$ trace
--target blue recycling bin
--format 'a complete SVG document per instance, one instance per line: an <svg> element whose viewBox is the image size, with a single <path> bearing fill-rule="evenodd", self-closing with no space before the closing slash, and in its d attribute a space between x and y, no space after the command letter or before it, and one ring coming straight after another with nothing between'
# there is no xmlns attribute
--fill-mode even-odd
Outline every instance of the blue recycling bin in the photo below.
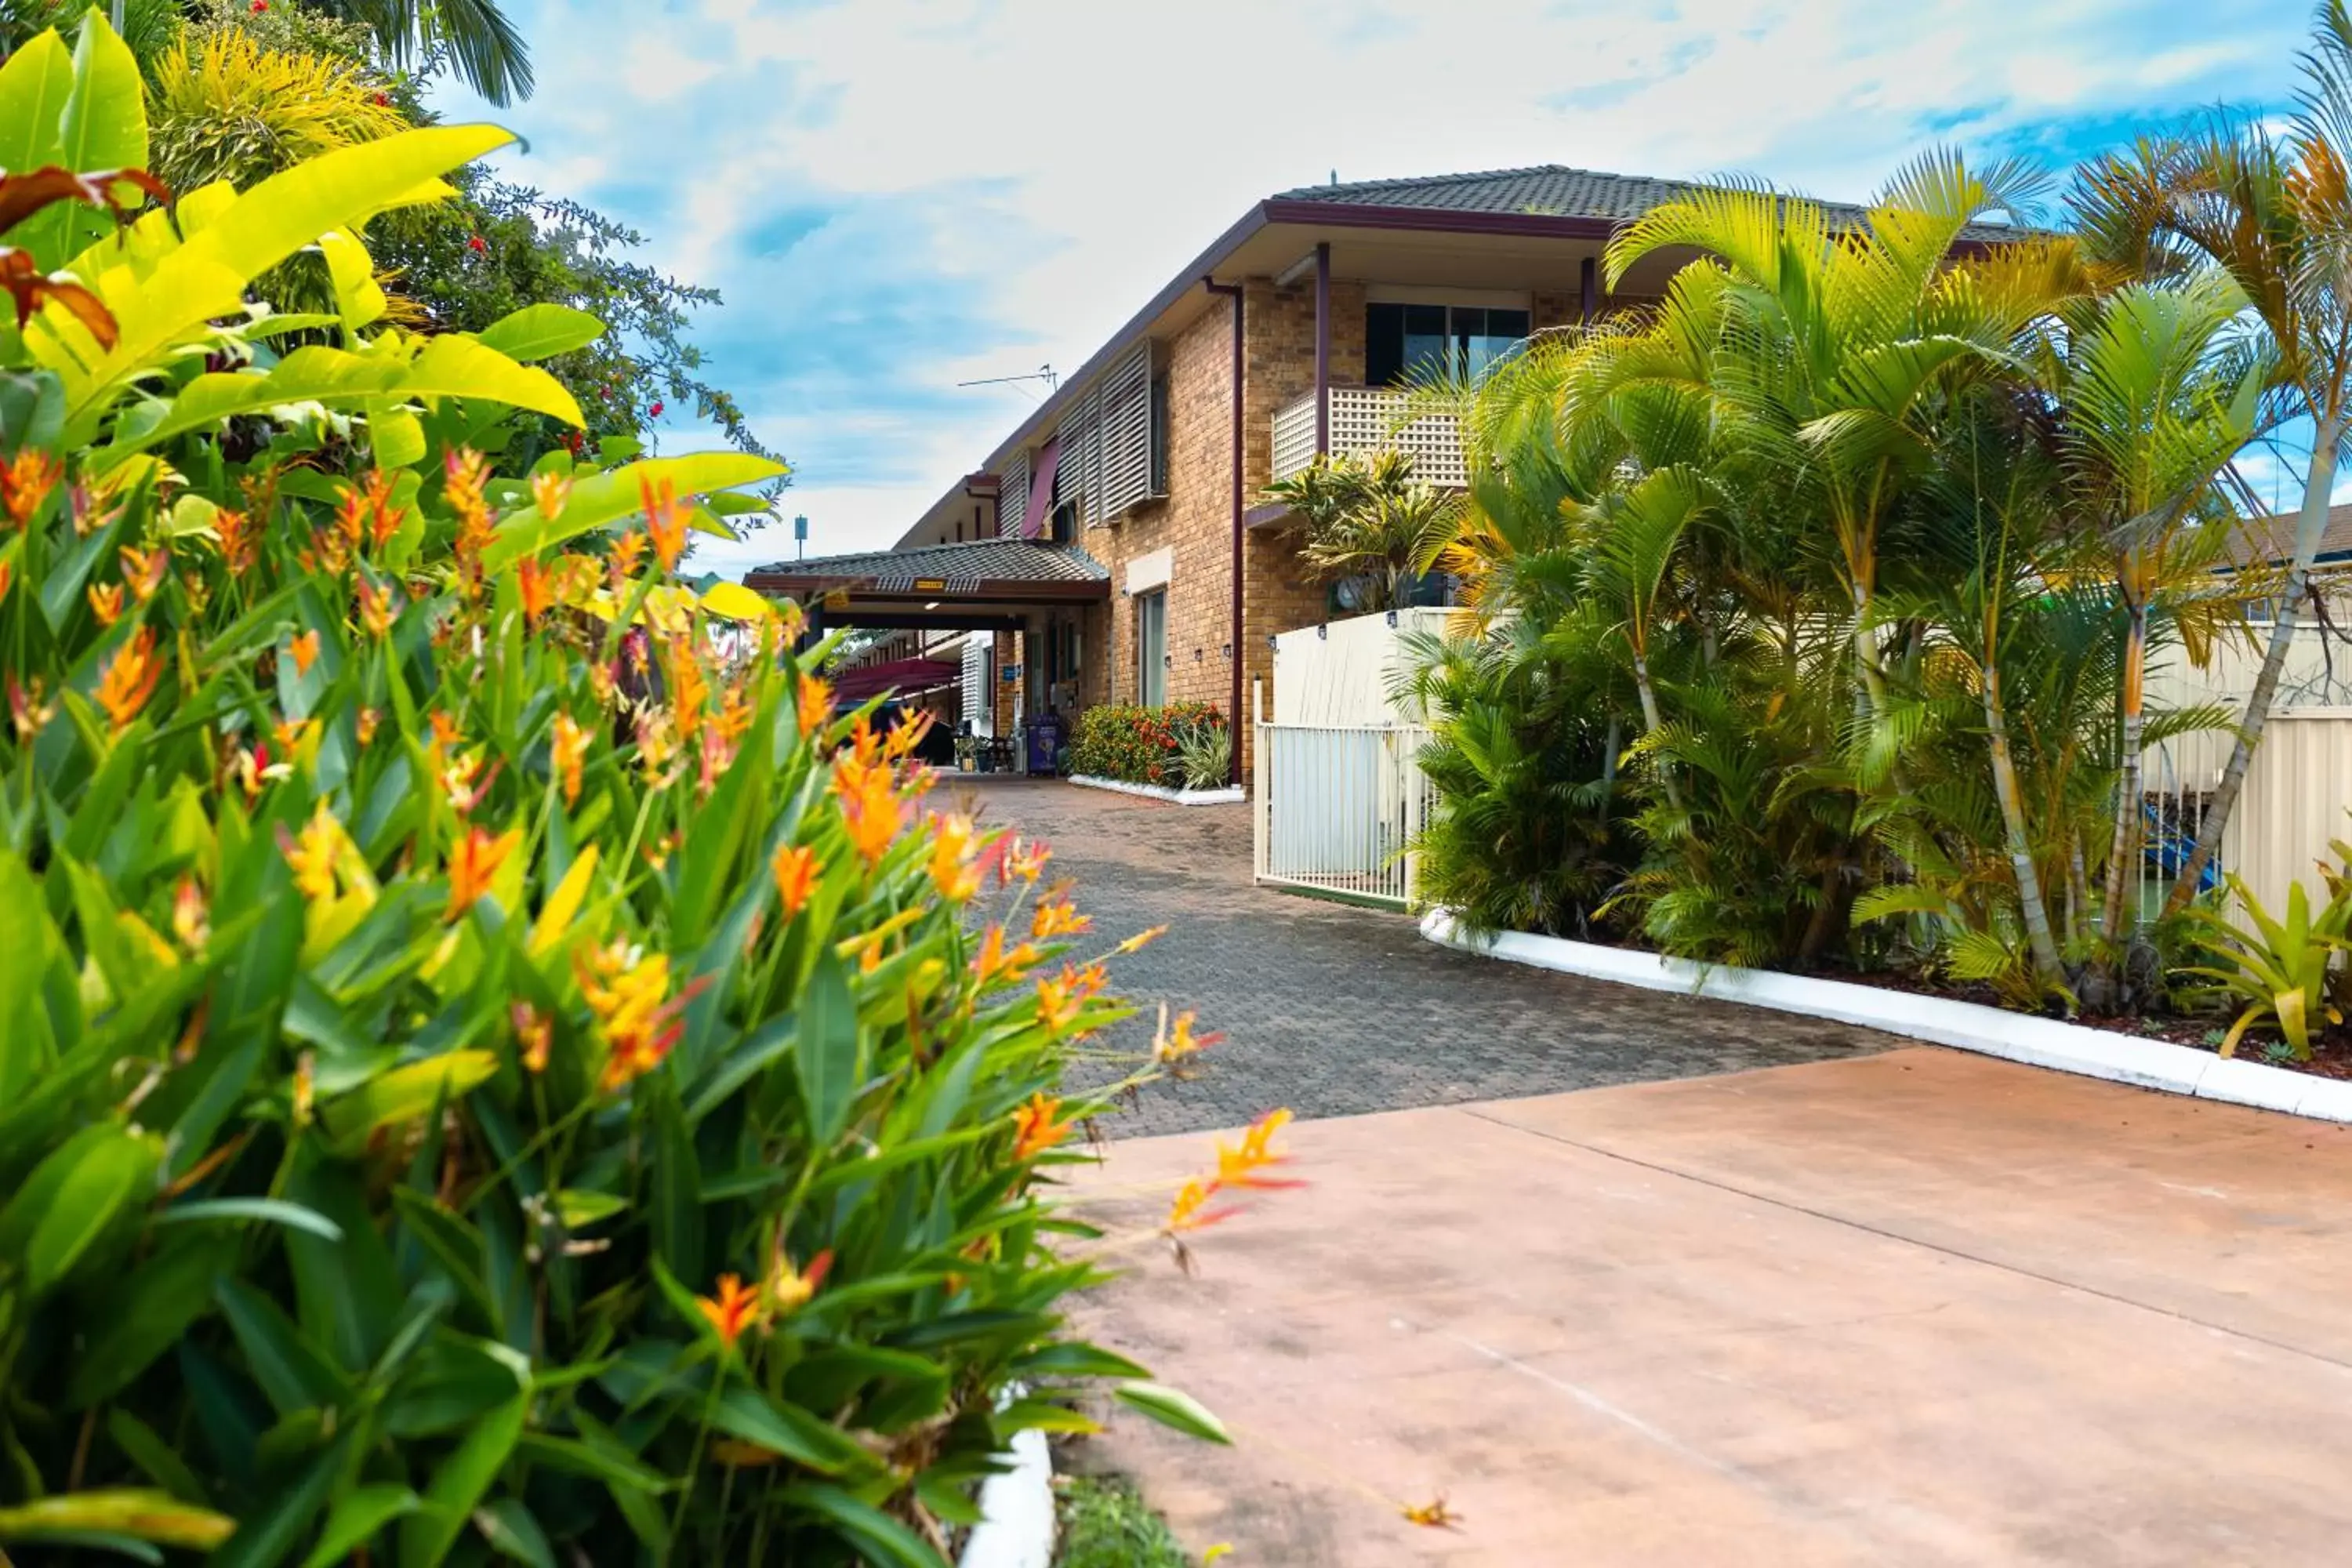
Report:
<svg viewBox="0 0 2352 1568"><path fill-rule="evenodd" d="M1033 775L1052 776L1056 773L1056 759L1062 741L1061 721L1056 715L1047 714L1027 721L1024 736L1027 772Z"/></svg>

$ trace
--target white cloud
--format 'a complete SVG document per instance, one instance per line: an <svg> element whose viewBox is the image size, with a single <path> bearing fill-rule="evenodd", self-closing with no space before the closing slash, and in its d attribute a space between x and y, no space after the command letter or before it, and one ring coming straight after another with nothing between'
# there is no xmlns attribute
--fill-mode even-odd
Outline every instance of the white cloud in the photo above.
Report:
<svg viewBox="0 0 2352 1568"><path fill-rule="evenodd" d="M2307 16L2302 0L2209 9L2155 0L1991 5L1988 0L1695 0L1653 10L1610 0L1487 0L1376 5L1362 0L1196 0L1150 6L1086 0L677 0L653 14L610 0L544 0L523 17L539 62L540 95L509 114L535 144L515 174L608 205L651 235L656 264L729 293L700 335L768 439L802 461L796 497L830 550L885 544L1018 418L1017 397L953 389L956 380L1076 363L1257 197L1300 184L1556 162L1664 176L1744 171L1828 196L1857 197L1927 143L1950 134L1975 144L2231 98L2277 103ZM871 357L832 352L858 340Z"/></svg>

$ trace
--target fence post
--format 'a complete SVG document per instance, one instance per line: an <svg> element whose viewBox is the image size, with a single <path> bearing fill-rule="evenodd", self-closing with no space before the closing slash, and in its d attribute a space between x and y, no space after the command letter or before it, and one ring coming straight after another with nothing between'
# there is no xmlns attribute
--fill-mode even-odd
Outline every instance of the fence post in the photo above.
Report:
<svg viewBox="0 0 2352 1568"><path fill-rule="evenodd" d="M1254 849L1254 882L1264 881L1267 862L1269 816L1268 805L1273 771L1263 712L1263 679L1253 679L1252 705L1255 774L1251 782Z"/></svg>

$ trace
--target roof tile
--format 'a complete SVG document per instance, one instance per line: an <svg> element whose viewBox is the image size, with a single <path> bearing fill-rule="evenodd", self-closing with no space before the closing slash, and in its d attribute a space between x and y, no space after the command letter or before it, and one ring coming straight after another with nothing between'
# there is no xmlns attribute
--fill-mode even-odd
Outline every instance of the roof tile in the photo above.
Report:
<svg viewBox="0 0 2352 1568"><path fill-rule="evenodd" d="M878 592L909 592L917 580L943 579L948 592L969 591L983 582L1026 581L1108 582L1108 571L1081 548L1020 539L995 538L903 550L862 552L775 563L753 569L747 576L819 577L858 583Z"/></svg>

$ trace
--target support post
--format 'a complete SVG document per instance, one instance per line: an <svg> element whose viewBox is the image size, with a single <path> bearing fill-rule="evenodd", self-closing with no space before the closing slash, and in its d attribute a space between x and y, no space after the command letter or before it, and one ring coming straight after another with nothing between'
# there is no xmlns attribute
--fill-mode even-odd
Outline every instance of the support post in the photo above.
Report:
<svg viewBox="0 0 2352 1568"><path fill-rule="evenodd" d="M1318 243L1315 258L1315 347L1316 455L1326 456L1329 451L1329 405L1331 321L1330 284L1330 247L1328 242Z"/></svg>
<svg viewBox="0 0 2352 1568"><path fill-rule="evenodd" d="M1597 300L1597 259L1591 256L1582 258L1580 266L1580 324L1589 327L1595 315Z"/></svg>

